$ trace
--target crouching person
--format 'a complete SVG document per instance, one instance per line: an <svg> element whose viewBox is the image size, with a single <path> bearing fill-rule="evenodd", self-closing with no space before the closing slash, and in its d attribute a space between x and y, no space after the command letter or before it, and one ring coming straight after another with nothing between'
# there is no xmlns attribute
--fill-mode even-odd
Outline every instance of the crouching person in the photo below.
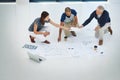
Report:
<svg viewBox="0 0 120 80"><path fill-rule="evenodd" d="M110 17L108 11L104 10L104 7L102 6L98 6L96 10L93 12L92 12L90 16L80 27L81 28L85 26L90 23L93 18L95 18L97 20L98 24L95 28L95 37L99 39L99 43L97 44L102 45L103 43L103 37L104 35L107 31L110 32L111 36L112 35L111 22Z"/></svg>
<svg viewBox="0 0 120 80"><path fill-rule="evenodd" d="M42 42L47 44L51 44L50 43L47 39L47 36L50 35L50 32L45 30L45 28L48 28L44 26L46 24L44 23L49 23L56 27L67 30L69 30L69 28L65 28L62 26L61 26L58 24L52 21L49 17L49 13L45 11L44 10L41 14L41 17L36 18L32 24L30 25L29 29L30 35L29 36L32 43L35 43L35 39L37 38Z"/></svg>

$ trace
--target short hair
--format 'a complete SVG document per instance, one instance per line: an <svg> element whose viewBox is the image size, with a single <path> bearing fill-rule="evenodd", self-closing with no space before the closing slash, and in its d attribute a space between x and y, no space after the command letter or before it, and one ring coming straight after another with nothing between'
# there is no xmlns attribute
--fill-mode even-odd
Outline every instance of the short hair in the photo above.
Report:
<svg viewBox="0 0 120 80"><path fill-rule="evenodd" d="M71 8L70 7L66 7L65 10L65 12L71 12Z"/></svg>
<svg viewBox="0 0 120 80"><path fill-rule="evenodd" d="M104 7L101 5L100 4L97 8L101 10L104 10Z"/></svg>

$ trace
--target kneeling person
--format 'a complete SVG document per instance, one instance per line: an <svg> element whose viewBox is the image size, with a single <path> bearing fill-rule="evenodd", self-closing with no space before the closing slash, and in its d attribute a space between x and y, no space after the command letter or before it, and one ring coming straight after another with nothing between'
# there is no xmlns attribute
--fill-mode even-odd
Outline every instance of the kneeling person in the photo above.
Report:
<svg viewBox="0 0 120 80"><path fill-rule="evenodd" d="M73 9L70 9L68 6L67 8L66 6L65 11L62 15L61 17L61 21L60 25L65 27L68 28L75 27L79 27L78 22L77 16L77 12ZM64 37L65 41L71 34L74 36L76 36L76 33L74 31L70 31L64 30L65 36ZM61 37L62 29L59 29L59 34L58 41L61 41Z"/></svg>
<svg viewBox="0 0 120 80"><path fill-rule="evenodd" d="M104 7L102 6L98 6L96 10L93 12L92 12L90 16L80 27L81 28L85 26L90 23L93 18L95 18L97 20L98 24L95 29L95 37L99 39L99 45L102 45L103 43L103 37L106 32L109 31L112 36L111 22L110 24L111 21L110 18L108 11L104 10Z"/></svg>

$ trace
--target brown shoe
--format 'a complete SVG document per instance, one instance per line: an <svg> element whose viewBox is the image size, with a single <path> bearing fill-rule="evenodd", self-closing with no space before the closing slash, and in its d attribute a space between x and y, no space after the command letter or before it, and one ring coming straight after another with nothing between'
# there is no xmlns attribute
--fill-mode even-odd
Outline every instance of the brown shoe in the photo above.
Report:
<svg viewBox="0 0 120 80"><path fill-rule="evenodd" d="M108 30L112 36L112 34L113 33L111 27L108 27Z"/></svg>
<svg viewBox="0 0 120 80"><path fill-rule="evenodd" d="M103 40L99 40L99 45L103 45Z"/></svg>
<svg viewBox="0 0 120 80"><path fill-rule="evenodd" d="M42 43L50 44L50 42L46 40Z"/></svg>
<svg viewBox="0 0 120 80"><path fill-rule="evenodd" d="M75 32L73 31L71 31L72 36L76 37L77 36Z"/></svg>
<svg viewBox="0 0 120 80"><path fill-rule="evenodd" d="M31 35L29 36L32 43L35 43L34 38L35 37L32 37Z"/></svg>

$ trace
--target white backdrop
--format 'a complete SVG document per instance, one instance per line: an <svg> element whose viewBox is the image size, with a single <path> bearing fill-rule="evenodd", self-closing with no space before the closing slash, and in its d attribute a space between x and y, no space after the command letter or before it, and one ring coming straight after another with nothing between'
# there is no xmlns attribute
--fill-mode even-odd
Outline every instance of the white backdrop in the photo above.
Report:
<svg viewBox="0 0 120 80"><path fill-rule="evenodd" d="M39 4L30 3L30 5L27 1L27 5L23 3L26 0L18 0L21 1L21 4L0 4L0 33L0 80L52 80L119 80L120 78L119 76L120 72L120 61L119 63L120 56L119 51L120 53L119 46L120 48L119 40L120 42L120 37L119 33L120 29L119 19L120 19L119 13L120 1L118 0L113 0L110 2L106 4L100 3L47 3L49 4L43 3L37 3ZM59 21L61 14L64 10L65 7L68 6L77 10L79 19L79 22L82 23L96 7L99 4L103 4L105 7L110 13L110 14L112 21L112 26L114 33L110 40L103 46L107 53L102 56L86 55L81 55L83 56L78 59L74 58L55 59L47 61L47 60L39 64L35 63L34 62L29 60L25 50L22 47L29 39L27 30L32 21L37 17L38 17L43 10L47 10L50 14L51 18L56 22L59 23ZM85 30L88 28L92 29L93 28L89 26L93 26L98 23L94 20L83 30ZM58 29L48 24L45 25L49 25L52 29L50 30L55 33L58 32ZM51 39L56 41L57 35L58 34L55 34L55 37Z"/></svg>

